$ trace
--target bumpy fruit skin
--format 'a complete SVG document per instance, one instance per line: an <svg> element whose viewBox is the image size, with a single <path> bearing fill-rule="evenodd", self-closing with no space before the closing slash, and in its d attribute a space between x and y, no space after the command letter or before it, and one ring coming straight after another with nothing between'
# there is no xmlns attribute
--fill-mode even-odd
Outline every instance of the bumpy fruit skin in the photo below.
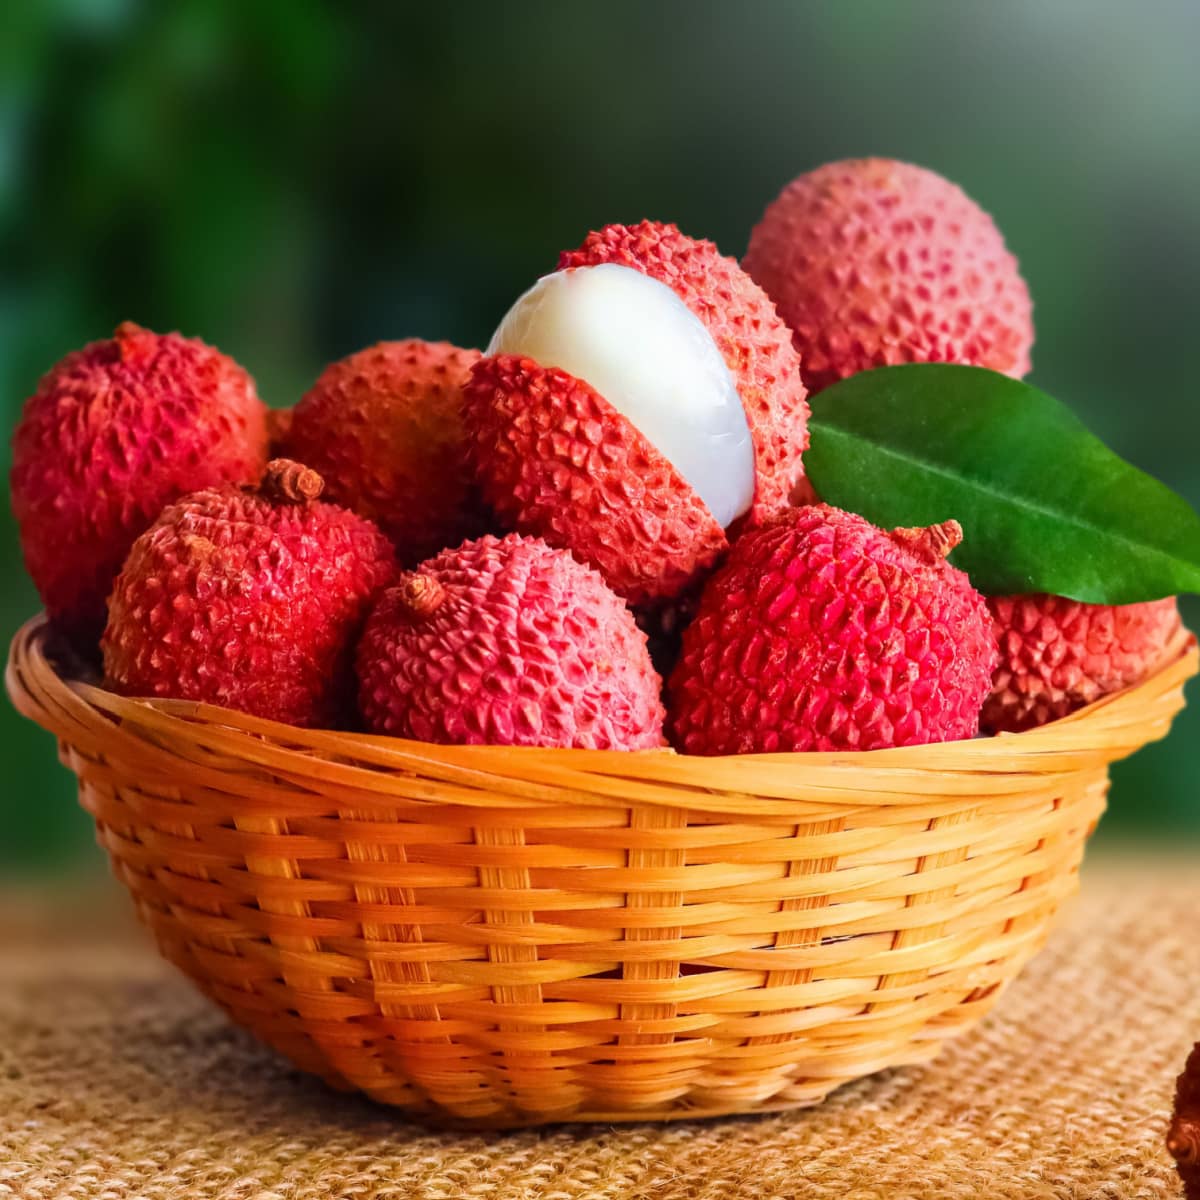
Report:
<svg viewBox="0 0 1200 1200"><path fill-rule="evenodd" d="M27 402L13 437L12 500L26 566L55 625L82 648L93 644L104 624L106 598L131 546L167 504L185 494L214 484L254 482L267 462L266 410L249 375L230 358L199 341L172 333L159 335L126 321L111 337L70 353L44 376Z"/></svg>
<svg viewBox="0 0 1200 1200"><path fill-rule="evenodd" d="M508 355L485 358L475 367L465 391L469 451L486 500L502 520L523 533L539 536L595 566L618 593L638 605L672 598L712 566L728 544L726 534L690 486L646 438L587 383L557 369L541 367L531 359ZM670 287L705 326L729 367L745 409L755 453L756 487L752 508L740 524L753 523L783 507L802 472L801 456L808 443L806 395L790 334L767 298L732 259L724 258L712 243L687 237L674 226L646 221L634 226L612 225L591 234L579 249L561 254L559 270L611 263L635 269Z"/></svg>
<svg viewBox="0 0 1200 1200"><path fill-rule="evenodd" d="M942 560L962 536L956 521L924 530L880 531L859 516L823 505L790 510L741 537L703 592L697 616L684 633L681 657L669 683L669 713L674 745L682 752L707 755L794 751L866 750L968 738L977 733L980 709L988 692L996 656L987 606L962 573Z"/></svg>
<svg viewBox="0 0 1200 1200"><path fill-rule="evenodd" d="M1051 595L1033 594L989 598L1000 655L991 693L983 709L982 727L989 732L1023 731L1057 719L1103 696L1139 681L1160 661L1167 644L1181 626L1175 598L1118 606L1088 604Z"/></svg>
<svg viewBox="0 0 1200 1200"><path fill-rule="evenodd" d="M570 551L597 569L611 586L632 604L641 605L678 595L697 575L710 569L727 546L726 535L699 497L664 456L587 383L556 368L544 369L529 358L504 355L482 359L465 390L471 457L486 500L502 522Z"/></svg>
<svg viewBox="0 0 1200 1200"><path fill-rule="evenodd" d="M1200 1200L1200 1043L1196 1043L1189 1055L1184 1069L1177 1081L1173 1115L1166 1141L1168 1151L1176 1161L1178 1172L1183 1183L1185 1200Z"/></svg>
<svg viewBox="0 0 1200 1200"><path fill-rule="evenodd" d="M663 745L661 681L651 664L644 634L637 629L632 614L595 571L539 539L511 535L501 540L488 536L434 556L387 591L371 615L358 650L360 709L368 727L377 732L443 744L481 744L635 750Z"/></svg>
<svg viewBox="0 0 1200 1200"><path fill-rule="evenodd" d="M756 486L752 514L760 518L786 506L791 490L803 473L801 456L808 443L807 423L809 412L799 358L789 344L789 331L765 293L732 258L723 256L713 242L687 237L674 225L645 221L633 226L614 224L590 233L579 249L561 253L558 270L610 263L637 269L671 288L707 328L727 364L743 403L755 452Z"/></svg>
<svg viewBox="0 0 1200 1200"><path fill-rule="evenodd" d="M988 367L1019 378L1029 371L1033 338L1032 311L1028 289L991 218L956 186L934 172L904 163L878 158L834 162L794 179L768 207L752 234L743 266L770 297L793 332L807 386L813 393L860 370L909 362L955 362Z"/></svg>
<svg viewBox="0 0 1200 1200"><path fill-rule="evenodd" d="M296 407L283 441L290 456L317 469L325 480L327 497L376 522L395 543L402 561L412 564L468 535L478 525L465 458L462 425L462 386L480 353L447 344L411 339L377 344L330 365Z"/></svg>
<svg viewBox="0 0 1200 1200"><path fill-rule="evenodd" d="M396 576L395 555L389 542L371 522L340 507L320 502L321 476L297 463L271 462L260 492L225 487L197 492L166 508L153 526L137 539L111 596L109 620L101 642L107 684L121 694L202 701L298 726L331 727L344 723L354 712L353 646L373 599Z"/></svg>

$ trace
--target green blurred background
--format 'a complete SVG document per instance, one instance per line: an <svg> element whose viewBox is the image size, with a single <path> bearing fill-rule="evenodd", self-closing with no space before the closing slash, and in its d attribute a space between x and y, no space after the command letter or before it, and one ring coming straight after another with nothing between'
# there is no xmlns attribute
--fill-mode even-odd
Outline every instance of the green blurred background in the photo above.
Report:
<svg viewBox="0 0 1200 1200"><path fill-rule="evenodd" d="M39 375L67 350L107 333L123 318L204 337L249 366L272 405L291 405L325 362L378 339L417 335L481 346L510 301L594 225L651 217L669 220L739 256L764 205L791 176L829 159L873 153L912 160L949 175L993 213L1022 264L1036 303L1035 382L1066 400L1119 452L1200 504L1200 412L1195 387L1200 249L1200 6L1190 0L1131 3L1057 0L701 3L318 4L313 0L196 0L164 4L117 0L10 0L0 17L0 415L7 431ZM100 860L51 740L0 704L0 872L84 870ZM1200 706L1179 721L1173 737L1120 767L1101 839L1200 837ZM0 629L6 638L38 605L22 570L6 496L0 518Z"/></svg>

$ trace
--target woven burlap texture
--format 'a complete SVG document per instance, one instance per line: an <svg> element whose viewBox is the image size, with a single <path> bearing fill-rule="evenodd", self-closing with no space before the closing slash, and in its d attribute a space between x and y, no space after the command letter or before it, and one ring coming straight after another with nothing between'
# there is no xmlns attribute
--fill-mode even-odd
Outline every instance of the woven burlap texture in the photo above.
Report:
<svg viewBox="0 0 1200 1200"><path fill-rule="evenodd" d="M1179 1184L1162 1146L1174 1079L1200 1029L1200 868L1194 860L1099 861L1085 869L1082 897L1068 909L1047 950L1031 965L980 1029L953 1044L932 1067L890 1072L845 1088L820 1107L782 1115L664 1126L572 1127L507 1134L432 1133L360 1098L340 1095L297 1073L229 1024L107 910L119 897L81 904L79 896L0 896L0 1197L127 1200L408 1200L788 1200L807 1197L870 1200L940 1197L1119 1198L1179 1196Z"/></svg>

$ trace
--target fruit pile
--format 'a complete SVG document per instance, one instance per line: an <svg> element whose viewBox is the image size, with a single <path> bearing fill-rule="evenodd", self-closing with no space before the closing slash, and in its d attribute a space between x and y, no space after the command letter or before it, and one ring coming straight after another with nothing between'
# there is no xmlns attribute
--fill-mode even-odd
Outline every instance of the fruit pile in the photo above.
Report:
<svg viewBox="0 0 1200 1200"><path fill-rule="evenodd" d="M1188 555L1145 538L1147 560L1183 563L1175 575L1115 574L1110 598L1099 570L1064 576L1107 532L1093 511L1100 489L1074 480L1072 462L1121 483L1104 453L1024 383L1033 337L1029 292L991 219L959 189L928 170L881 159L829 164L797 179L767 208L742 265L668 224L611 225L591 234L513 304L484 353L416 340L377 344L328 367L292 411L268 413L245 370L205 343L128 324L57 363L27 401L14 437L11 489L26 563L57 633L83 657L99 655L107 687L130 696L197 700L300 726L355 728L432 742L635 749L672 745L688 755L879 749L1032 728L1134 682L1156 665L1180 627L1171 579L1187 579ZM1079 513L995 481L1053 453L1064 461L1063 492L1081 495ZM1000 404L1050 432L987 452L986 418ZM1038 524L1050 510L1079 535L1074 551ZM1141 545L1123 515L1108 532L1121 545ZM1121 463L1139 495L1160 487Z"/></svg>

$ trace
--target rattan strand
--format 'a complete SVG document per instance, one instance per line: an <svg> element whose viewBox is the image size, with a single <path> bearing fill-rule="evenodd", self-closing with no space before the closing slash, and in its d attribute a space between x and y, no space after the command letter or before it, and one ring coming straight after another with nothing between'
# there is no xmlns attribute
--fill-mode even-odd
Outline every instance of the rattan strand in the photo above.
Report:
<svg viewBox="0 0 1200 1200"><path fill-rule="evenodd" d="M505 1127L578 1119L613 1121L775 1110L816 1102L839 1084L885 1067L930 1059L944 1039L974 1024L1045 939L1053 913L1074 886L1085 840L1103 810L1108 764L1166 733L1198 660L1194 638L1182 634L1150 679L1059 722L1022 735L878 752L695 759L676 755L436 746L362 735L293 729L199 704L133 701L59 676L39 618L14 638L5 680L16 708L55 735L103 846L162 951L240 1024L329 1082L438 1120Z"/></svg>

